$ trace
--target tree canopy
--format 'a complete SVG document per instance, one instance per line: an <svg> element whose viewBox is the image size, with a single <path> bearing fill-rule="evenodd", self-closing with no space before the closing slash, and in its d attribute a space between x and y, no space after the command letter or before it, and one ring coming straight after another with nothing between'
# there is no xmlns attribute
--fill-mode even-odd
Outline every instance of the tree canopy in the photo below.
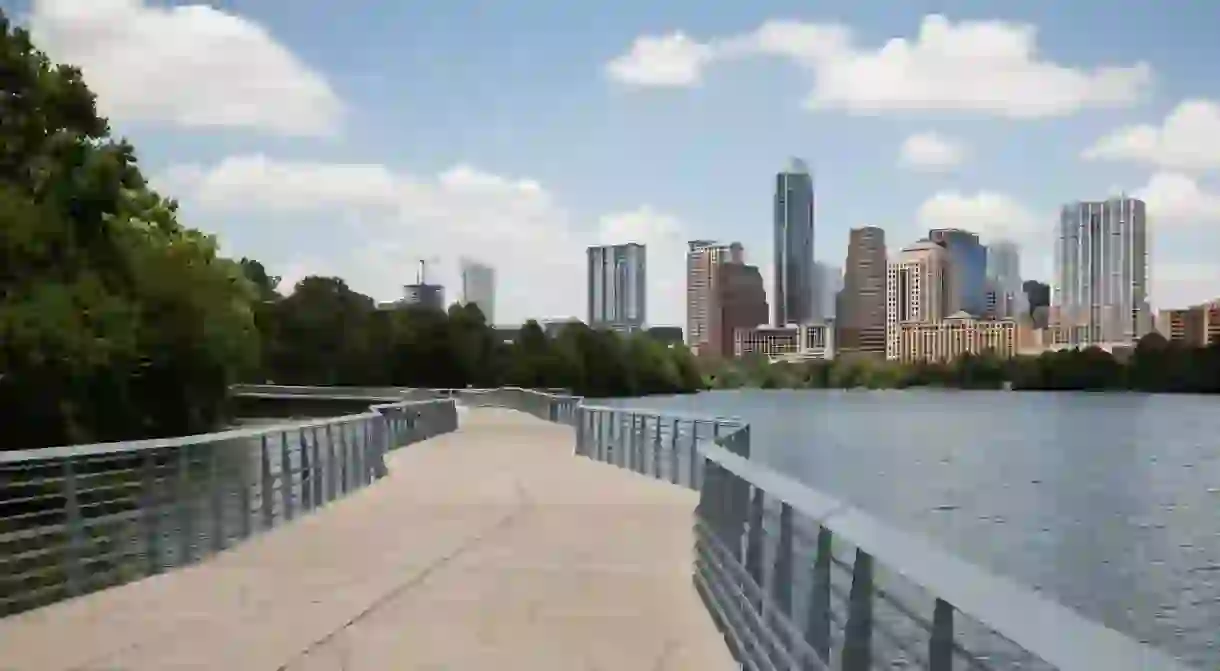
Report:
<svg viewBox="0 0 1220 671"><path fill-rule="evenodd" d="M979 355L966 354L948 362L924 362L906 363L867 357L849 356L829 361L769 364L764 360L748 359L716 363L709 371L709 384L715 388L757 387L764 388L902 388L928 386L970 389L998 389L1007 386L1015 390L1072 391L1123 390L1162 393L1220 393L1220 343L1198 348L1168 342L1160 334L1153 333L1143 337L1130 356L1117 357L1099 348L1071 349L1006 359L987 353Z"/></svg>
<svg viewBox="0 0 1220 671"><path fill-rule="evenodd" d="M566 324L553 338L535 321L528 321L509 339L489 325L476 305L453 305L445 312L418 306L377 307L372 299L350 289L341 278L306 277L285 297L272 291L256 312L264 361L257 375L280 384L387 386L449 388L509 386L568 389L579 395L602 397L689 392L703 387L692 356L684 347L670 348L645 333L625 335L591 329L580 322ZM265 272L257 262L242 260L252 281Z"/></svg>

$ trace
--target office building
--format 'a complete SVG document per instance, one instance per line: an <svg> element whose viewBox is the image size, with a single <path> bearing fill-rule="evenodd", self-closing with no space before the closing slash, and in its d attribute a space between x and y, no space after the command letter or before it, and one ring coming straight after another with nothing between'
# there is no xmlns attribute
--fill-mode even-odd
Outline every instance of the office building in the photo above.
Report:
<svg viewBox="0 0 1220 671"><path fill-rule="evenodd" d="M491 266L469 258L461 258L459 262L461 280L462 302L465 306L472 304L477 306L488 324L494 323L495 315L495 272Z"/></svg>
<svg viewBox="0 0 1220 671"><path fill-rule="evenodd" d="M1156 330L1168 340L1189 347L1202 347L1212 344L1220 344L1220 299L1183 309L1173 309L1161 310L1156 321Z"/></svg>
<svg viewBox="0 0 1220 671"><path fill-rule="evenodd" d="M708 350L713 331L713 316L716 310L716 283L719 267L725 263L744 263L744 252L741 243L723 244L708 240L696 240L688 242L686 277L687 304L686 309L686 337L688 346L697 353L702 349Z"/></svg>
<svg viewBox="0 0 1220 671"><path fill-rule="evenodd" d="M886 356L890 359L899 359L900 335L900 325L910 322L939 322L950 314L947 309L951 302L951 276L953 269L950 254L942 245L929 241L921 241L902 249L897 259L888 265L886 291Z"/></svg>
<svg viewBox="0 0 1220 671"><path fill-rule="evenodd" d="M948 312L953 313L964 311L977 317L984 313L987 287L988 248L982 245L977 234L959 228L931 229L928 235L929 240L945 247L950 256L952 268L950 280L950 303Z"/></svg>
<svg viewBox="0 0 1220 671"><path fill-rule="evenodd" d="M1070 203L1062 208L1055 247L1055 277L1052 300L1060 342L1069 346L1108 345L1131 345L1152 329L1152 322L1148 298L1147 234L1144 201L1121 196L1102 201Z"/></svg>
<svg viewBox="0 0 1220 671"><path fill-rule="evenodd" d="M907 322L896 325L896 339L893 359L904 362L947 362L967 353L975 355L989 353L1001 358L1014 357L1019 349L1017 320L979 320L964 312L960 312L938 322Z"/></svg>
<svg viewBox="0 0 1220 671"><path fill-rule="evenodd" d="M640 329L646 322L646 247L640 243L589 247L587 251L588 271L588 325L593 328L628 332Z"/></svg>
<svg viewBox="0 0 1220 671"><path fill-rule="evenodd" d="M840 353L857 352L883 355L886 349L886 323L887 301L886 293L887 259L884 230L877 227L863 227L850 230L848 247L836 323L839 330L836 340Z"/></svg>
<svg viewBox="0 0 1220 671"><path fill-rule="evenodd" d="M837 297L843 286L843 272L841 268L822 262L815 262L815 282L816 292L819 298L813 316L815 322L822 322L837 317Z"/></svg>
<svg viewBox="0 0 1220 671"><path fill-rule="evenodd" d="M710 336L706 343L706 351L724 357L734 356L734 332L740 329L755 327L767 323L769 313L766 294L761 273L757 267L738 262L726 262L718 267L712 313Z"/></svg>
<svg viewBox="0 0 1220 671"><path fill-rule="evenodd" d="M1007 240L997 240L987 247L987 265L988 289L992 296L992 318L1015 318L1029 312L1029 306L1023 286L1020 270L1020 258L1019 249L1015 242Z"/></svg>
<svg viewBox="0 0 1220 671"><path fill-rule="evenodd" d="M422 307L437 310L445 310L444 286L426 283L417 283L404 286L404 297L398 304L403 307Z"/></svg>
<svg viewBox="0 0 1220 671"><path fill-rule="evenodd" d="M783 171L777 174L774 202L774 285L771 297L774 312L773 325L801 324L815 322L815 314L820 314L819 297L815 288L814 265L814 192L812 178L805 163L793 157Z"/></svg>
<svg viewBox="0 0 1220 671"><path fill-rule="evenodd" d="M790 325L781 327L769 326L736 329L734 333L734 352L736 356L761 355L772 361L795 362L813 360L829 360L835 358L835 327L832 322L824 324Z"/></svg>

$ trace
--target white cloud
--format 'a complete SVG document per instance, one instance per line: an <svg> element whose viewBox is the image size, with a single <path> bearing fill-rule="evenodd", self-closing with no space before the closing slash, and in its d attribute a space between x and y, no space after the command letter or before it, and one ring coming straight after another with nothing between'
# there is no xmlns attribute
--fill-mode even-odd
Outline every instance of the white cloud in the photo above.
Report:
<svg viewBox="0 0 1220 671"><path fill-rule="evenodd" d="M699 82L706 67L716 61L767 55L784 57L812 71L815 86L805 103L811 108L841 109L861 113L908 111L951 111L1012 118L1038 118L1067 115L1086 107L1124 105L1139 100L1153 76L1147 63L1086 69L1058 64L1038 55L1036 28L1031 25L994 20L953 22L937 14L923 18L916 39L895 38L876 48L855 44L850 30L841 25L783 21L767 22L753 32L700 43L687 37L638 38L629 53L613 61L631 63L630 73L678 73L682 76L622 77L626 71L610 69L610 76L642 86L689 86ZM661 49L661 45L682 44L682 48Z"/></svg>
<svg viewBox="0 0 1220 671"><path fill-rule="evenodd" d="M971 195L955 191L940 191L924 201L918 208L916 218L921 228L960 228L976 232L985 237L999 237L1022 241L1040 232L1039 219L1021 203L1006 194L990 191L980 191Z"/></svg>
<svg viewBox="0 0 1220 671"><path fill-rule="evenodd" d="M1181 308L1220 298L1220 265L1209 263L1162 262L1157 264L1155 260L1150 269L1150 297L1155 309Z"/></svg>
<svg viewBox="0 0 1220 671"><path fill-rule="evenodd" d="M691 86L699 83L704 67L714 55L714 50L708 45L696 42L681 32L675 32L660 36L643 36L636 39L627 53L612 60L606 66L607 74L612 78L623 83L649 87Z"/></svg>
<svg viewBox="0 0 1220 671"><path fill-rule="evenodd" d="M1208 100L1184 100L1174 108L1159 125L1143 124L1120 128L1104 137L1082 153L1083 158L1090 160L1113 160L1149 164L1163 169L1189 171L1203 171L1220 167L1220 103Z"/></svg>
<svg viewBox="0 0 1220 671"><path fill-rule="evenodd" d="M155 8L142 0L35 0L29 22L35 40L54 60L80 66L103 114L125 121L164 123L190 127L242 127L289 135L323 135L334 131L340 120L343 106L323 76L303 63L259 25L247 19L202 4Z"/></svg>
<svg viewBox="0 0 1220 671"><path fill-rule="evenodd" d="M1192 177L1178 173L1163 172L1153 175L1145 186L1135 191L1134 195L1145 201L1150 225L1156 226L1165 225L1183 227L1220 224L1220 195L1206 190Z"/></svg>
<svg viewBox="0 0 1220 671"><path fill-rule="evenodd" d="M900 148L899 164L915 170L932 171L942 171L959 165L966 159L966 149L960 141L931 132L923 132L906 137Z"/></svg>
<svg viewBox="0 0 1220 671"><path fill-rule="evenodd" d="M376 164L340 164L282 161L261 155L233 156L209 166L177 165L155 180L157 187L181 199L188 222L194 213L222 213L252 225L281 215L296 221L331 223L339 215L352 223L330 227L327 239L309 242L333 247L335 253L301 252L299 256L282 257L277 246L235 252L260 258L289 284L307 274L334 274L344 277L354 289L383 301L399 297L401 285L414 281L416 259L437 259L429 267L429 279L446 285L449 300L458 299L457 257L470 256L495 266L497 274L497 322L514 323L529 317L585 317L585 248L591 244L637 242L648 245L650 321L659 324L682 323L684 311L683 280L685 232L681 221L647 206L602 217L594 226L580 227L552 194L536 181L499 176L462 164L432 177L419 177ZM293 236L291 228L279 235Z"/></svg>

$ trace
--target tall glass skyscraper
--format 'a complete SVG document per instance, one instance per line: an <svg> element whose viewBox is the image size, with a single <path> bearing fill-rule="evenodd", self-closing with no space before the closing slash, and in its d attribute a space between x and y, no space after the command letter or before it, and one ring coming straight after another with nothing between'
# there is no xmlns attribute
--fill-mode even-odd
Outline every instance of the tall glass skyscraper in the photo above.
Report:
<svg viewBox="0 0 1220 671"><path fill-rule="evenodd" d="M1013 318L1028 312L1028 305L1022 285L1019 249L1016 243L1008 240L997 240L987 247L987 271L990 287L996 294L996 317Z"/></svg>
<svg viewBox="0 0 1220 671"><path fill-rule="evenodd" d="M950 277L949 311L945 314L953 314L962 310L974 316L982 316L986 310L988 285L987 278L987 248L981 244L977 234L961 229L948 228L930 230L928 238L933 242L941 244L948 250L951 264Z"/></svg>
<svg viewBox="0 0 1220 671"><path fill-rule="evenodd" d="M474 304L479 308L488 324L494 324L495 312L495 272L491 266L470 258L463 257L459 260L461 279L462 303L467 304Z"/></svg>
<svg viewBox="0 0 1220 671"><path fill-rule="evenodd" d="M1147 233L1144 201L1123 196L1103 201L1070 203L1062 208L1055 250L1055 281L1052 303L1069 345L1133 343L1151 330L1152 324L1148 295Z"/></svg>
<svg viewBox="0 0 1220 671"><path fill-rule="evenodd" d="M793 157L787 166L777 175L774 205L774 285L771 297L774 325L805 324L815 321L820 313L820 298L816 289L814 262L814 197L813 182L806 163Z"/></svg>
<svg viewBox="0 0 1220 671"><path fill-rule="evenodd" d="M596 246L587 248L588 270L588 323L591 327L627 331L639 330L646 322L646 247L635 242L621 245Z"/></svg>

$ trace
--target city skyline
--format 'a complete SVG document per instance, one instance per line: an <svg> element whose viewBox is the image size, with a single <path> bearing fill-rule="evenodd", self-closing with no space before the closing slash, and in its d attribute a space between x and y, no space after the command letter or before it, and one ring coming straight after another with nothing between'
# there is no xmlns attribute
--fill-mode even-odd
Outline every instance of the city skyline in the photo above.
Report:
<svg viewBox="0 0 1220 671"><path fill-rule="evenodd" d="M391 12L359 2L337 14L319 0L302 0L289 8L267 3L227 3L212 7L184 2L0 0L54 60L78 64L117 134L130 137L155 188L180 201L182 222L216 235L225 254L258 258L289 287L305 274L340 276L354 289L383 301L400 297L401 258L470 256L492 260L498 272L497 322L582 314L585 297L581 277L585 247L631 239L649 247L649 322L683 324L685 243L700 238L740 241L773 287L769 202L775 169L787 155L804 156L817 176L817 260L839 266L851 227L878 225L899 245L932 228L961 228L1021 244L1021 277L1051 280L1054 245L1044 242L1064 202L1125 192L1145 200L1157 244L1151 247L1149 295L1155 308L1189 305L1215 297L1220 265L1207 252L1220 244L1220 84L1209 73L1220 47L1203 28L1211 17L1204 5L1163 12L1141 4L1117 13L1096 0L1082 0L1067 11L1047 3L959 8L875 0L796 6L780 0L710 10L684 2L665 7L627 1L610 17L533 2L511 9L468 5L406 5ZM459 269L448 264L432 280L456 289ZM587 41L563 38L592 20L598 26Z"/></svg>

